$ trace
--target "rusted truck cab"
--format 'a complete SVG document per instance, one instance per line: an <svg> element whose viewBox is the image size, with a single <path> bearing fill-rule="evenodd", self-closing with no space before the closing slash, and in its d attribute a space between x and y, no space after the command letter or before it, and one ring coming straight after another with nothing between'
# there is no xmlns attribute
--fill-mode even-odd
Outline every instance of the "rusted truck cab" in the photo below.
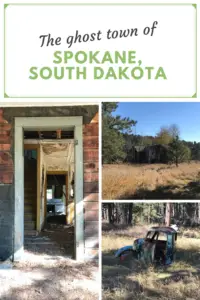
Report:
<svg viewBox="0 0 200 300"><path fill-rule="evenodd" d="M171 264L174 261L175 257L176 249L177 231L170 227L152 227L148 232L145 238L143 239L138 239L134 241L133 246L133 250L138 252L138 256L154 263L155 262L159 262L165 265Z"/></svg>
<svg viewBox="0 0 200 300"><path fill-rule="evenodd" d="M146 238L141 238L134 240L133 245L125 246L121 248L115 253L115 257L119 257L123 261L128 255L132 253L133 257L143 260L148 263L160 263L164 265L168 265L172 263L175 259L176 248L177 232L174 228L170 227L152 227L147 233Z"/></svg>

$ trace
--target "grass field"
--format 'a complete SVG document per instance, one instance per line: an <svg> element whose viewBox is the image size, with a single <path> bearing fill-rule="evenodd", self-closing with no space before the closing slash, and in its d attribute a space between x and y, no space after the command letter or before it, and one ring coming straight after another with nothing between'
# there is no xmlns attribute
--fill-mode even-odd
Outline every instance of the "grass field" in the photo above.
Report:
<svg viewBox="0 0 200 300"><path fill-rule="evenodd" d="M191 162L189 163L183 163L176 167L175 165L157 164L135 164L131 165L125 164L105 165L103 166L102 175L103 199L120 199L118 200L127 199L200 199L200 162Z"/></svg>
<svg viewBox="0 0 200 300"><path fill-rule="evenodd" d="M103 227L102 250L102 268L103 292L102 290L103 300L154 300L158 299L167 300L200 300L200 229L182 229L177 240L177 250L176 261L170 266L165 266L145 265L144 262L139 261L130 256L122 262L114 257L114 253L117 249L126 245L132 245L134 238L144 237L147 231L149 226L137 226L121 229L115 227L111 228L110 227Z"/></svg>

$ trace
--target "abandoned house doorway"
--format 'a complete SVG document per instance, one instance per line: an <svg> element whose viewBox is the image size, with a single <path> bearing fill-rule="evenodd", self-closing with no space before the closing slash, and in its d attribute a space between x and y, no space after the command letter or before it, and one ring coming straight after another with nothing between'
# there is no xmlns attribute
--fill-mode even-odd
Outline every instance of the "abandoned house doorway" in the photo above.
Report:
<svg viewBox="0 0 200 300"><path fill-rule="evenodd" d="M61 255L61 254L81 260L84 260L83 209L83 168L82 145L82 117L58 118L45 117L31 118L16 118L15 126L15 130L22 134L18 140L15 133L15 242L15 260L20 259L23 255L24 247L33 251L42 252L46 249L51 251L47 253ZM35 119L40 121L34 124ZM23 145L21 148L20 139ZM18 198L20 194L23 198ZM54 124L53 128L51 120Z"/></svg>
<svg viewBox="0 0 200 300"><path fill-rule="evenodd" d="M73 191L73 179L74 165L74 131L65 131L57 130L55 131L24 131L24 231L25 247L27 250L41 253L46 252L49 254L66 255L72 258L74 257L74 208L74 203L71 191ZM67 191L70 187L70 193Z"/></svg>

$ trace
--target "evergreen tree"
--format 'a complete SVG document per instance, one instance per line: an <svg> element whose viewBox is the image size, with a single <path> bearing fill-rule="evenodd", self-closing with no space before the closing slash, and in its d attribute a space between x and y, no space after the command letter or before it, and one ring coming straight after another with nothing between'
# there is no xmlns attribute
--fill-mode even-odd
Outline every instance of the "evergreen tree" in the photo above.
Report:
<svg viewBox="0 0 200 300"><path fill-rule="evenodd" d="M169 147L168 156L170 161L176 164L177 168L178 166L178 164L185 161L189 161L191 158L191 150L185 145L180 141L178 136L177 135L169 145Z"/></svg>
<svg viewBox="0 0 200 300"><path fill-rule="evenodd" d="M122 161L126 156L125 149L125 141L123 135L126 133L131 133L133 127L137 122L128 118L122 118L118 115L114 117L112 113L118 108L118 103L114 102L104 102L102 105L102 155L103 163L110 163L118 161Z"/></svg>
<svg viewBox="0 0 200 300"><path fill-rule="evenodd" d="M193 226L200 225L200 203L163 203L158 203L104 203L102 206L102 217L103 221L106 221L111 224L130 225L157 224L160 226L169 226L172 224L176 224L184 226Z"/></svg>

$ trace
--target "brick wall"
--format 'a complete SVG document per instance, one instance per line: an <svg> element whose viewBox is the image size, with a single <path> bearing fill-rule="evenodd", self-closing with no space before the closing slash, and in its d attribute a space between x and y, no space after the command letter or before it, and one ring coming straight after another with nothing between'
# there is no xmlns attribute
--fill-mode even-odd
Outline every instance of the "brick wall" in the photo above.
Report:
<svg viewBox="0 0 200 300"><path fill-rule="evenodd" d="M4 119L3 114L3 109L0 109L0 184L2 183L7 184L11 184L13 181L13 161L10 153L11 145L11 124L7 124L9 123Z"/></svg>
<svg viewBox="0 0 200 300"><path fill-rule="evenodd" d="M98 257L98 237L99 227L98 223L99 219L98 185L99 173L98 166L99 162L98 147L98 138L99 140L98 132L98 120L94 120L96 121L89 124L84 125L83 133L84 161L84 204L85 234L85 259L89 258Z"/></svg>

